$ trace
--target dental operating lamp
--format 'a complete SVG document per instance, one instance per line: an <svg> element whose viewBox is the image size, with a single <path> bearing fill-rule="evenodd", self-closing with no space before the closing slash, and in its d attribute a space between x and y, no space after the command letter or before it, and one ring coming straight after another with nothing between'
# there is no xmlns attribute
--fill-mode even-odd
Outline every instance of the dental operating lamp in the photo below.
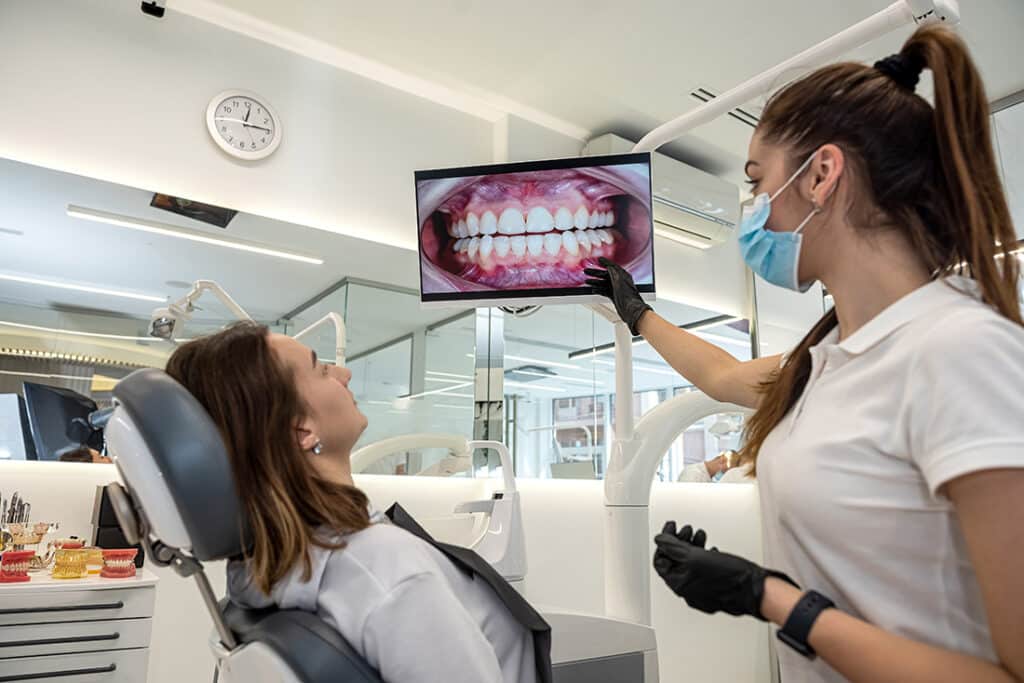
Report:
<svg viewBox="0 0 1024 683"><path fill-rule="evenodd" d="M698 391L682 394L658 405L635 424L633 411L632 336L613 308L606 303L588 306L614 325L616 381L615 422L616 430L605 477L605 613L610 617L645 625L651 625L650 562L650 493L659 464L675 439L689 426L698 420L720 413L750 413L743 408L718 402ZM656 128L638 142L633 151L653 151L778 85L798 70L820 65L902 26L940 21L955 24L959 22L959 8L956 0L899 0L885 9L735 87L727 92Z"/></svg>
<svg viewBox="0 0 1024 683"><path fill-rule="evenodd" d="M188 294L165 307L158 308L153 311L149 327L149 336L172 341L176 332L180 331L179 321L183 324L192 318L192 313L196 310L195 303L205 292L209 291L216 295L239 320L252 320L251 316L215 282L210 280L196 280Z"/></svg>
<svg viewBox="0 0 1024 683"><path fill-rule="evenodd" d="M340 367L345 365L346 335L346 329L344 320L339 313L330 312L293 336L294 339L299 340L315 329L328 322L332 323L335 329L336 335L335 352L336 350L336 359L335 364Z"/></svg>

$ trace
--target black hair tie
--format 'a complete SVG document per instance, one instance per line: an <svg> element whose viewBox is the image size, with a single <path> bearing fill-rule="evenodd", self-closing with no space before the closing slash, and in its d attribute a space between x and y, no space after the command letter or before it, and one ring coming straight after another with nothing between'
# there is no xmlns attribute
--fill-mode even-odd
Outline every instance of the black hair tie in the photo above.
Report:
<svg viewBox="0 0 1024 683"><path fill-rule="evenodd" d="M924 67L923 60L897 53L875 62L874 67L901 87L914 93Z"/></svg>

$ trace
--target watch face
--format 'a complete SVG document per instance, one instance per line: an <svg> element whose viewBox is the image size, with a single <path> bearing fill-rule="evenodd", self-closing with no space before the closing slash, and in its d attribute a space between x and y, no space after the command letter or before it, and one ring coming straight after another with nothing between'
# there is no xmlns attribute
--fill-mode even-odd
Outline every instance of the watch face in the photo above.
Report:
<svg viewBox="0 0 1024 683"><path fill-rule="evenodd" d="M279 138L278 122L269 107L252 96L239 93L226 93L215 100L212 110L212 118L209 122L211 130L220 146L243 158L259 158L272 152Z"/></svg>

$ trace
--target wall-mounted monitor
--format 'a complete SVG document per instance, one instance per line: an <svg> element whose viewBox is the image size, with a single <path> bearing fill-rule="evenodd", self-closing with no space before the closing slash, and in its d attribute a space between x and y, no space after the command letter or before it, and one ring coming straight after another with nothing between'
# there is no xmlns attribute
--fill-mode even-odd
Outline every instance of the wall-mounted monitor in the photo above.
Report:
<svg viewBox="0 0 1024 683"><path fill-rule="evenodd" d="M641 292L652 297L655 292L650 159L649 153L584 157L415 172L422 302L427 305L474 306L604 302L586 286L584 268L596 266L600 257L606 257L629 271Z"/></svg>

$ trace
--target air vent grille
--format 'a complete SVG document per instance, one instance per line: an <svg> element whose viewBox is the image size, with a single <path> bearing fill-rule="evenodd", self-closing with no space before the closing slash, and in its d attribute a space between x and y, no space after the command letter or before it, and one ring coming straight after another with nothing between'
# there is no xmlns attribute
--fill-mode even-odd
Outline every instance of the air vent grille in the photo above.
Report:
<svg viewBox="0 0 1024 683"><path fill-rule="evenodd" d="M756 128L759 122L759 117L747 110L738 107L728 112L728 115L738 121L752 128ZM705 103L717 98L717 94L711 90L702 86L698 86L689 93L691 97Z"/></svg>

